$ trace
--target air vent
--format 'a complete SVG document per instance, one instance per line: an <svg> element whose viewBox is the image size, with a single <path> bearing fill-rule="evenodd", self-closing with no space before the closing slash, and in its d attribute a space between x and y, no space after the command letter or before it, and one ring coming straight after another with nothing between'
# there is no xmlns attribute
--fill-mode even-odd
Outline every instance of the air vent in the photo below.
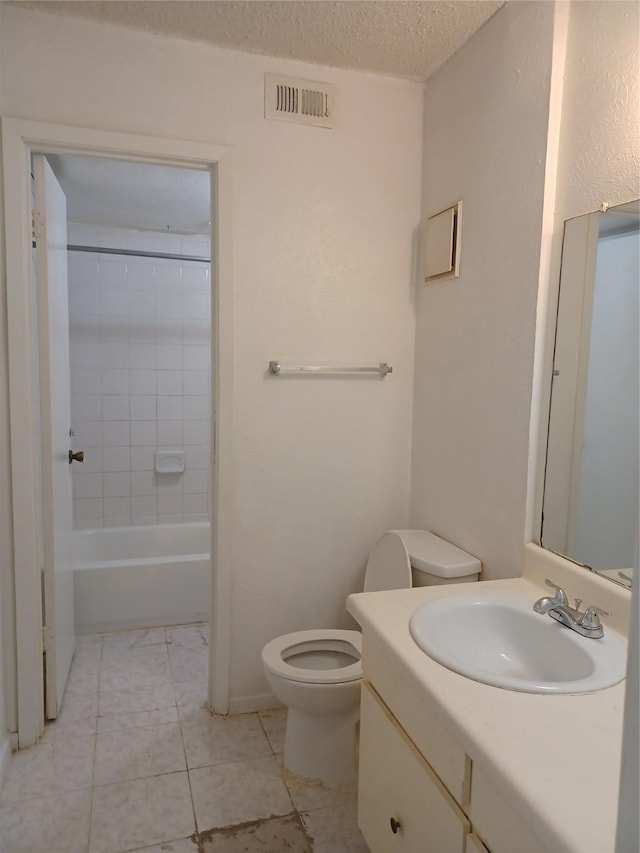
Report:
<svg viewBox="0 0 640 853"><path fill-rule="evenodd" d="M329 128L333 127L334 86L330 84L266 74L265 79L265 118Z"/></svg>

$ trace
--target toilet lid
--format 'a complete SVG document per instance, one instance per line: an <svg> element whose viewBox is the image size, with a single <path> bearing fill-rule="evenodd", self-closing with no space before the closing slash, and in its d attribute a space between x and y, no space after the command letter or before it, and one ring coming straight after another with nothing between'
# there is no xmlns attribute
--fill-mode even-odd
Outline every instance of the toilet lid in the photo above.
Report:
<svg viewBox="0 0 640 853"><path fill-rule="evenodd" d="M318 629L301 631L279 636L265 645L262 651L262 658L265 668L275 675L289 680L313 684L343 683L361 679L363 675L360 657L362 640L361 634L357 631L334 629ZM329 654L346 655L355 658L354 662L346 666L339 666L335 668L308 668L292 664L296 657L303 659L312 652L322 653L325 649Z"/></svg>
<svg viewBox="0 0 640 853"><path fill-rule="evenodd" d="M372 550L367 566L364 584L364 591L367 592L397 589L406 589L412 587L412 579L410 558L401 536L396 531L389 531L380 538Z"/></svg>

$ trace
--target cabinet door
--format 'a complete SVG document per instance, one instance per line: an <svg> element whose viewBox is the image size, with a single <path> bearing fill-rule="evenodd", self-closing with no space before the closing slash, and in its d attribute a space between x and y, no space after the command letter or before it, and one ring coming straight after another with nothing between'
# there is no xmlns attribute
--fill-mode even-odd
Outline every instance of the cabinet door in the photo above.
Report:
<svg viewBox="0 0 640 853"><path fill-rule="evenodd" d="M367 684L362 686L358 810L358 821L364 836L373 853L463 853L467 834L470 828L468 821L420 754L379 698Z"/></svg>

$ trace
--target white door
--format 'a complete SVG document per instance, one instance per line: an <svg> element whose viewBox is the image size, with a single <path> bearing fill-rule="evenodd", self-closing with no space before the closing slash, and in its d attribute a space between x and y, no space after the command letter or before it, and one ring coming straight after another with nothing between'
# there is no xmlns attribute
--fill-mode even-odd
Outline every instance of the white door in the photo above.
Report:
<svg viewBox="0 0 640 853"><path fill-rule="evenodd" d="M67 262L67 227L66 198L44 155L34 155L35 198L34 221L36 244L40 403L42 453L41 462L43 538L43 602L45 673L45 712L48 719L55 719L59 712L75 646L75 635L72 556L72 495L70 455L70 379Z"/></svg>

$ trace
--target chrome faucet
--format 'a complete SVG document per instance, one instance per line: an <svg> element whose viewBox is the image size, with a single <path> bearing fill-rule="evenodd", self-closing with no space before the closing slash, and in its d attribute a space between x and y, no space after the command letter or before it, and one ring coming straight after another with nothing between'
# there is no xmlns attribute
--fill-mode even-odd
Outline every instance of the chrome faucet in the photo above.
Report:
<svg viewBox="0 0 640 853"><path fill-rule="evenodd" d="M581 599L575 599L573 608L569 606L565 591L547 578L544 583L556 590L554 597L544 597L536 601L533 606L534 611L543 614L547 613L550 617L587 638L603 638L604 632L599 617L612 615L610 611L606 611L594 605L587 607L584 612L580 612Z"/></svg>
<svg viewBox="0 0 640 853"><path fill-rule="evenodd" d="M563 605L568 605L568 599L564 590L549 579L545 579L545 583L546 585L555 589L555 593L553 597L543 597L539 599L534 603L533 608L534 611L541 614L547 614L552 607Z"/></svg>

